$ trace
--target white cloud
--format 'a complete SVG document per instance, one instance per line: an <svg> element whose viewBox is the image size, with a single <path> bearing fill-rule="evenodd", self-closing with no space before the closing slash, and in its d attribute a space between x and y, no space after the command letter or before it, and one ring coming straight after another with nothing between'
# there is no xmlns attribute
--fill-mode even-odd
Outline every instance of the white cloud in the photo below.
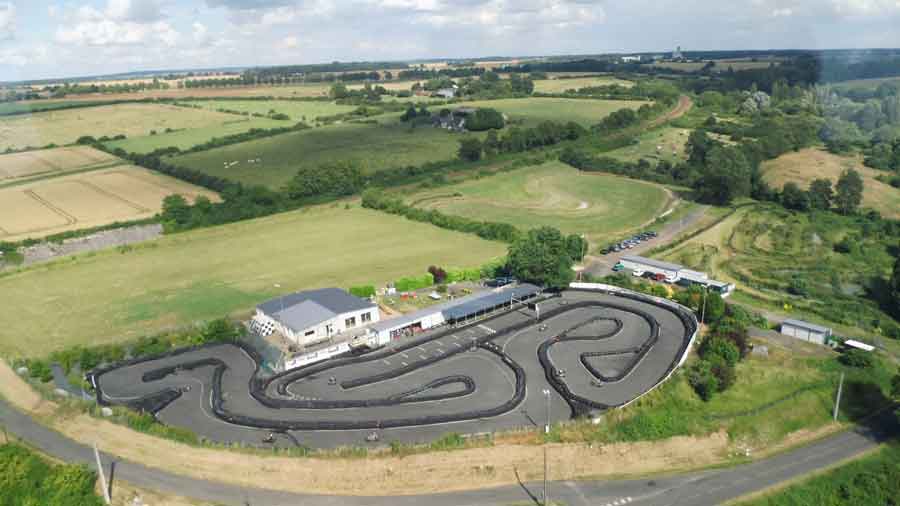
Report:
<svg viewBox="0 0 900 506"><path fill-rule="evenodd" d="M203 24L199 22L194 22L192 26L193 34L193 38L195 42L199 45L205 45L209 43L210 39L208 28Z"/></svg>
<svg viewBox="0 0 900 506"><path fill-rule="evenodd" d="M900 1L894 0L831 0L832 7L837 14L851 16L875 16L893 13L900 13Z"/></svg>
<svg viewBox="0 0 900 506"><path fill-rule="evenodd" d="M0 41L14 38L16 26L16 6L9 2L0 2Z"/></svg>
<svg viewBox="0 0 900 506"><path fill-rule="evenodd" d="M118 20L126 20L138 22L150 22L164 18L161 7L161 2L158 0L108 0L106 12L109 17Z"/></svg>
<svg viewBox="0 0 900 506"><path fill-rule="evenodd" d="M72 24L67 26L59 25L54 38L58 43L85 46L139 45L157 42L169 47L174 46L179 38L179 34L168 21L163 21L159 0L109 0L105 9L101 11L91 6L81 6L72 13Z"/></svg>
<svg viewBox="0 0 900 506"><path fill-rule="evenodd" d="M295 49L299 47L300 42L297 36L287 36L282 39L280 44L280 48L286 50Z"/></svg>

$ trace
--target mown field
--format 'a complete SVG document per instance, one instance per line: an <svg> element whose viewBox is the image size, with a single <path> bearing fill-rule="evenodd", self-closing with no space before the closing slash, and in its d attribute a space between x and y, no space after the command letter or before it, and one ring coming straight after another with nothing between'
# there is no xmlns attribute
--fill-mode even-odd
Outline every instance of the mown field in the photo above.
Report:
<svg viewBox="0 0 900 506"><path fill-rule="evenodd" d="M182 149L188 149L196 145L202 144L214 138L242 133L254 128L263 129L290 127L294 122L251 117L247 118L231 114L223 114L228 118L224 122L203 127L186 129L168 133L159 133L155 135L143 135L105 143L110 148L121 148L128 152L143 153L148 153L160 148L175 147Z"/></svg>
<svg viewBox="0 0 900 506"><path fill-rule="evenodd" d="M93 105L103 105L105 101L92 101L88 102L82 101L56 100L33 100L29 101L9 102L0 102L0 116L16 115L26 113L33 113L69 107L73 105L78 105L79 107Z"/></svg>
<svg viewBox="0 0 900 506"><path fill-rule="evenodd" d="M900 217L900 190L889 185L876 180L876 176L889 173L864 166L860 157L835 155L818 148L808 148L795 152L787 153L774 160L765 162L762 167L764 180L773 187L779 189L787 182L795 182L805 189L815 178L824 178L836 183L842 172L847 169L854 169L860 173L864 180L863 206L879 211L883 216L896 219Z"/></svg>
<svg viewBox="0 0 900 506"><path fill-rule="evenodd" d="M327 116L345 113L355 110L355 106L337 104L333 102L319 101L277 100L204 100L183 102L188 105L203 107L203 109L216 111L222 109L252 114L259 114L282 113L288 115L292 122L304 121L310 123L320 116Z"/></svg>
<svg viewBox="0 0 900 506"><path fill-rule="evenodd" d="M524 126L533 126L543 121L549 120L558 122L573 121L586 126L595 124L611 113L624 108L636 109L648 102L638 101L544 98L507 99L467 102L461 105L468 107L490 107L508 115L510 124Z"/></svg>
<svg viewBox="0 0 900 506"><path fill-rule="evenodd" d="M571 90L575 90L587 87L606 86L615 84L624 87L630 87L634 85L634 82L625 80L607 76L592 76L590 77L579 77L563 79L554 79L538 80L534 81L535 88L535 92L542 93L562 93Z"/></svg>
<svg viewBox="0 0 900 506"><path fill-rule="evenodd" d="M660 161L664 160L674 164L686 160L685 146L690 130L682 128L666 127L664 128L651 130L639 136L636 143L619 149L603 153L603 155L627 162L636 162L643 158L649 161Z"/></svg>
<svg viewBox="0 0 900 506"><path fill-rule="evenodd" d="M368 171L394 167L399 167L455 158L461 136L427 126L412 129L394 120L380 124L345 123L281 135L172 158L172 163L247 184L255 184L278 188L290 180L299 168L339 161L354 161ZM251 164L246 161L252 159L261 161ZM225 167L235 160L239 163Z"/></svg>
<svg viewBox="0 0 900 506"><path fill-rule="evenodd" d="M566 233L586 234L588 238L598 240L607 235L621 233L653 220L666 207L668 196L664 189L657 185L605 174L584 173L559 162L550 162L541 165L514 170L438 188L409 196L406 200L412 205L476 219L509 223L524 229L542 226L553 226Z"/></svg>
<svg viewBox="0 0 900 506"><path fill-rule="evenodd" d="M119 166L110 168L44 179L0 188L0 241L17 241L32 237L41 237L61 232L99 226L119 221L128 221L152 217L161 210L162 201L166 196L177 193L191 200L201 194L213 199L218 198L213 192L137 167Z"/></svg>
<svg viewBox="0 0 900 506"><path fill-rule="evenodd" d="M97 137L123 134L129 137L148 135L153 131L162 132L169 128L176 130L198 128L234 121L234 115L156 104L133 103L43 112L27 115L0 117L0 150L11 148L38 147L50 144L64 145L72 143L85 134Z"/></svg>
<svg viewBox="0 0 900 506"><path fill-rule="evenodd" d="M429 265L474 267L504 254L507 246L381 213L336 204L275 215L270 217L173 235L120 251L111 250L27 268L0 277L0 293L4 293L0 310L0 353L35 356L73 345L121 341L232 313L248 311L259 303L279 293L321 287L386 283L402 276L425 273Z"/></svg>
<svg viewBox="0 0 900 506"><path fill-rule="evenodd" d="M682 264L694 269L706 272L713 278L736 283L738 290L732 297L734 301L747 304L773 313L820 323L835 328L836 334L873 337L881 333L880 327L889 325L893 320L868 292L876 294L883 290L883 280L888 277L894 260L892 249L895 245L891 239L868 233L851 218L829 213L809 214L793 213L776 206L753 205L741 208L718 224L695 237L653 256L657 258ZM848 241L848 252L840 252L838 245Z"/></svg>
<svg viewBox="0 0 900 506"><path fill-rule="evenodd" d="M64 173L108 166L121 162L118 158L88 146L69 147L0 155L0 188L15 182L40 176L59 175Z"/></svg>

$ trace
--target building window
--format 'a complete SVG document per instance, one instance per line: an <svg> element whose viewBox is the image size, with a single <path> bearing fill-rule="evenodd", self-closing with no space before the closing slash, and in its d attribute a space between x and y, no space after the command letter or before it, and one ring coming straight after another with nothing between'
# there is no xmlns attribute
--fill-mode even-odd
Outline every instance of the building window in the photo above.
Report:
<svg viewBox="0 0 900 506"><path fill-rule="evenodd" d="M304 335L308 337L313 335L316 332L313 330L312 330L305 332L305 334Z"/></svg>
<svg viewBox="0 0 900 506"><path fill-rule="evenodd" d="M371 320L371 313L367 312L368 313L363 313L361 316L361 321L364 323L370 322Z"/></svg>
<svg viewBox="0 0 900 506"><path fill-rule="evenodd" d="M354 317L350 317L345 320L345 327L347 328L351 328L355 326L356 324L356 318Z"/></svg>

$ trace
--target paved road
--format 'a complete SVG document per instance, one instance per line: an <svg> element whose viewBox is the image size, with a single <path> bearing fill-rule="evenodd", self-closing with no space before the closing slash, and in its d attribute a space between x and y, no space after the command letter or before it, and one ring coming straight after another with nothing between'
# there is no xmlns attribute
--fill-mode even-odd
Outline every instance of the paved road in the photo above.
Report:
<svg viewBox="0 0 900 506"><path fill-rule="evenodd" d="M653 479L606 481L552 482L550 486L551 499L572 506L596 506L632 504L651 506L711 506L822 468L870 449L890 436L884 431L859 428L833 436L792 452L725 470L706 471ZM541 484L535 483L474 491L423 496L363 497L307 495L241 487L180 476L126 461L115 463L115 477L143 488L233 506L329 506L333 505L360 506L412 506L427 503L431 506L494 506L522 503L540 497ZM66 461L93 465L92 450L44 427L0 399L0 425L42 451ZM888 423L890 412L885 412L881 426ZM264 474L260 473L260 485L264 486ZM110 462L110 457L104 455L105 462Z"/></svg>

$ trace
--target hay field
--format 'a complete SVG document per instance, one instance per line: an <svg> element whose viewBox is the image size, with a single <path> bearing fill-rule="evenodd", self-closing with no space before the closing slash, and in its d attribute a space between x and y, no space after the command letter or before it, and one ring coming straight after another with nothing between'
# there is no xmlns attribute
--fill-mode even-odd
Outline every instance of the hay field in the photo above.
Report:
<svg viewBox="0 0 900 506"><path fill-rule="evenodd" d="M249 100L245 101L237 100L204 100L184 102L189 105L199 106L207 110L214 110L224 109L252 114L268 114L272 111L289 115L292 122L306 121L311 123L318 117L346 113L356 110L355 106L337 104L333 102L314 101L278 100Z"/></svg>
<svg viewBox="0 0 900 506"><path fill-rule="evenodd" d="M773 187L779 189L788 181L795 182L805 189L811 181L817 178L826 178L836 183L843 170L851 168L859 172L864 181L864 187L862 207L867 207L876 210L886 217L895 219L900 218L900 190L889 185L876 180L876 176L889 173L864 166L859 157L834 155L823 150L814 148L808 148L795 152L787 153L774 160L765 162L762 167L763 179Z"/></svg>
<svg viewBox="0 0 900 506"><path fill-rule="evenodd" d="M586 234L589 239L599 240L606 236L637 228L654 219L668 204L668 194L661 186L606 174L584 173L559 162L549 162L541 165L515 170L418 193L406 198L411 205L475 219L504 222L525 229L543 226L553 226L566 233Z"/></svg>
<svg viewBox="0 0 900 506"><path fill-rule="evenodd" d="M159 104L139 104L135 103L43 112L29 115L0 118L0 149L44 146L50 144L63 145L72 143L85 134L97 137L123 134L129 137L147 135L153 130L161 132L168 128L177 129L197 128L234 121L233 115Z"/></svg>
<svg viewBox="0 0 900 506"><path fill-rule="evenodd" d="M88 146L69 147L0 155L0 187L12 181L38 176L84 170L96 167L102 167L121 162L118 158Z"/></svg>
<svg viewBox="0 0 900 506"><path fill-rule="evenodd" d="M774 59L761 59L757 61L753 61L750 59L724 59L722 60L711 60L716 64L713 68L713 72L726 72L730 68L735 71L767 68L772 64L778 65L781 61ZM687 72L696 72L701 70L710 61L701 61L699 62L657 62L650 64L652 67L682 71Z"/></svg>
<svg viewBox="0 0 900 506"><path fill-rule="evenodd" d="M104 143L112 149L121 148L127 152L148 153L160 148L175 147L182 149L187 149L219 137L242 133L254 128L264 129L279 128L292 126L294 122L251 117L246 118L231 114L223 114L228 118L227 122L207 126L154 135L145 135Z"/></svg>
<svg viewBox="0 0 900 506"><path fill-rule="evenodd" d="M255 305L279 293L321 287L344 287L371 283L380 285L402 276L424 273L431 264L461 267L477 266L504 254L507 246L382 213L334 204L163 237L124 253L112 250L27 268L0 277L0 293L5 294L0 309L0 354L41 355L67 346L120 341L238 312L249 312Z"/></svg>
<svg viewBox="0 0 900 506"><path fill-rule="evenodd" d="M593 76L589 77L581 77L562 79L554 79L538 80L534 81L535 88L535 92L542 93L562 93L574 89L598 86L618 85L624 87L630 87L634 85L633 82L608 76Z"/></svg>
<svg viewBox="0 0 900 506"><path fill-rule="evenodd" d="M593 125L611 113L624 108L638 109L641 105L651 102L640 101L551 98L535 98L490 100L469 102L461 104L467 107L486 107L493 108L507 115L511 124L516 125L533 126L543 121L549 120L559 122L574 121L585 126Z"/></svg>
<svg viewBox="0 0 900 506"><path fill-rule="evenodd" d="M213 200L218 197L212 192L138 167L120 166L111 168L35 181L0 189L0 241L17 241L27 238L41 237L61 232L99 226L118 221L127 221L151 217L160 211L163 198L170 194L179 193L191 200L200 195L205 195Z"/></svg>
<svg viewBox="0 0 900 506"><path fill-rule="evenodd" d="M344 123L280 135L172 158L173 163L204 172L248 184L260 184L277 189L290 180L299 168L305 166L317 166L331 162L348 160L357 162L367 171L411 165L419 165L425 162L450 159L456 156L460 136L428 126L411 129L393 119L382 124ZM259 163L247 164L248 159L260 159ZM226 163L240 162L226 167Z"/></svg>
<svg viewBox="0 0 900 506"><path fill-rule="evenodd" d="M664 160L674 163L686 160L685 145L690 133L690 129L667 127L647 131L638 137L637 143L605 153L602 155L629 162L636 162L643 158L651 162Z"/></svg>

